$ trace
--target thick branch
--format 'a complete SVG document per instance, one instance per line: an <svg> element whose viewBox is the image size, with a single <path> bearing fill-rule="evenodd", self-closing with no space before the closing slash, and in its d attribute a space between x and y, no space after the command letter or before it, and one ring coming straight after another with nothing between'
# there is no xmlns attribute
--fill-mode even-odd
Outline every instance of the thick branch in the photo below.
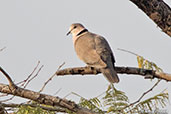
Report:
<svg viewBox="0 0 171 114"><path fill-rule="evenodd" d="M64 113L68 112L64 109L55 107L50 107L42 106L34 104L13 104L15 103L9 104L1 103L1 106L4 108L9 107L14 108L18 108L22 106L29 106L35 108L39 107L45 110L50 111L62 112L66 112Z"/></svg>
<svg viewBox="0 0 171 114"><path fill-rule="evenodd" d="M24 98L26 98L32 100L41 104L49 105L53 106L57 106L68 109L69 110L77 113L78 114L97 114L95 113L90 111L90 110L80 107L75 103L71 101L69 101L65 99L61 99L61 98L48 95L39 93L40 92L36 92L26 89L22 89L24 88L17 87L17 89L15 89L15 92L13 92L9 89L8 85L2 84L0 84L0 92L10 94Z"/></svg>
<svg viewBox="0 0 171 114"><path fill-rule="evenodd" d="M146 15L150 17L162 30L164 32L170 36L171 36L171 8L162 0L129 0L132 2L136 5L145 13L146 13Z"/></svg>
<svg viewBox="0 0 171 114"><path fill-rule="evenodd" d="M133 67L116 67L115 69L117 73L122 74L131 74L144 76L146 78L155 78L162 79L167 81L171 81L171 74L163 73L158 72L153 70L142 69ZM92 67L78 67L74 68L69 68L57 71L56 74L56 75L60 76L69 75L76 75L80 74L82 75L89 74L93 74L95 75L101 73L100 70L101 69L97 69Z"/></svg>

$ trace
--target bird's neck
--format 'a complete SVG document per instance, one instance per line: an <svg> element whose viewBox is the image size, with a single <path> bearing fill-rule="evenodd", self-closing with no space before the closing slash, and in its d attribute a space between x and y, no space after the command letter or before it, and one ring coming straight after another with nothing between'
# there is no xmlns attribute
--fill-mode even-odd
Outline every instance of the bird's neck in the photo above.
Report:
<svg viewBox="0 0 171 114"><path fill-rule="evenodd" d="M79 36L88 31L87 29L83 29L83 30L79 32L76 36Z"/></svg>
<svg viewBox="0 0 171 114"><path fill-rule="evenodd" d="M76 40L80 38L80 37L88 32L88 30L87 29L83 29L83 30L78 33L79 34L73 35L73 42L74 44Z"/></svg>

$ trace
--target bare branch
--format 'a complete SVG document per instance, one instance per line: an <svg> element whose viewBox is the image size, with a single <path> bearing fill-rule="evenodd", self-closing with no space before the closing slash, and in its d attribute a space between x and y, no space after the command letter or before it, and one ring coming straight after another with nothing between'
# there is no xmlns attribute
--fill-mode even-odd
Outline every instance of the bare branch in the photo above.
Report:
<svg viewBox="0 0 171 114"><path fill-rule="evenodd" d="M24 85L31 77L37 69L40 63L40 62L39 60L36 66L30 74L31 75L27 75L29 76L24 80L20 82L19 82L15 85L23 84L20 86L24 86ZM43 65L42 64L42 66L43 66Z"/></svg>
<svg viewBox="0 0 171 114"><path fill-rule="evenodd" d="M56 74L53 75L44 83L42 87L39 91L40 92L42 92L48 83L49 82L52 80L55 75Z"/></svg>
<svg viewBox="0 0 171 114"><path fill-rule="evenodd" d="M155 72L155 77L161 79L163 79L167 81L171 81L171 74L160 72Z"/></svg>
<svg viewBox="0 0 171 114"><path fill-rule="evenodd" d="M55 92L54 95L56 95L60 92L62 88L61 88Z"/></svg>
<svg viewBox="0 0 171 114"><path fill-rule="evenodd" d="M85 108L83 108L79 106L74 102L64 99L62 99L58 97L51 96L46 94L42 94L38 92L30 91L32 90L25 89L18 87L17 88L16 90L15 88L15 92L13 92L9 89L8 85L2 84L0 84L0 92L10 94L24 98L26 98L32 100L41 104L43 104L53 106L57 106L68 109L69 110L77 113L78 114L96 114L96 113L89 110Z"/></svg>
<svg viewBox="0 0 171 114"><path fill-rule="evenodd" d="M162 79L167 81L171 81L171 74L164 73L158 72L154 70L143 69L139 68L131 67L115 67L116 72L120 74L130 74L143 76L144 78L148 78L152 79L155 78ZM92 67L77 67L73 68L68 68L61 70L57 71L56 74L58 76L73 75L86 75L86 74L90 75L92 74L96 75L102 72L100 72L100 69L98 69Z"/></svg>
<svg viewBox="0 0 171 114"><path fill-rule="evenodd" d="M129 0L132 2L136 5L149 17L158 25L156 26L159 26L162 30L164 32L171 37L171 8L162 0Z"/></svg>
<svg viewBox="0 0 171 114"><path fill-rule="evenodd" d="M118 48L118 50L126 52L136 56L140 56L139 55L135 53L124 49Z"/></svg>
<svg viewBox="0 0 171 114"><path fill-rule="evenodd" d="M53 78L53 76L54 78L56 74L53 75L46 81L42 87L39 92L42 92L45 87ZM58 67L57 71L59 71L59 69L66 63L64 63Z"/></svg>
<svg viewBox="0 0 171 114"><path fill-rule="evenodd" d="M56 74L56 75L60 76L69 75L79 75L82 74L80 75L91 74L89 75L94 74L95 75L101 73L100 70L101 69L92 68L94 67L89 67L85 66L87 67L82 67L68 68L61 70L57 71Z"/></svg>
<svg viewBox="0 0 171 114"><path fill-rule="evenodd" d="M142 94L138 100L128 105L123 108L124 109L128 107L132 106L141 101L141 100L144 96L150 92L158 85L161 80L159 79L151 88Z"/></svg>
<svg viewBox="0 0 171 114"><path fill-rule="evenodd" d="M16 87L14 83L10 77L5 71L5 70L2 69L2 67L0 67L0 72L2 72L7 79L8 80L10 89L15 89Z"/></svg>
<svg viewBox="0 0 171 114"><path fill-rule="evenodd" d="M43 67L43 64L38 70L36 74L30 79L28 80L24 87L25 89L26 87L34 78L38 76L39 73Z"/></svg>
<svg viewBox="0 0 171 114"><path fill-rule="evenodd" d="M20 97L29 99L39 103L42 104L53 106L57 106L68 109L69 110L77 113L78 114L96 114L96 113L91 111L91 110L84 108L83 108L79 106L74 102L64 99L57 97L52 96L44 94L39 93L41 92L36 92L26 89L21 88L15 85L9 75L0 67L0 71L4 74L7 79L8 79L10 87L7 85L3 84L0 84L0 92L3 93L10 94L15 96L19 96ZM11 86L12 87L15 87L14 89L12 88L12 92L11 90ZM59 69L61 68L63 64L59 67Z"/></svg>

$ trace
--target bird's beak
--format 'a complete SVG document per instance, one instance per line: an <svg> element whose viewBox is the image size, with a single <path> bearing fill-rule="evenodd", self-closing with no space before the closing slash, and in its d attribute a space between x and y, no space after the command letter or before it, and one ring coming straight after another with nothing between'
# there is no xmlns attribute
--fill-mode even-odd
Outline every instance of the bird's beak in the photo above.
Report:
<svg viewBox="0 0 171 114"><path fill-rule="evenodd" d="M73 28L66 34L68 37L69 33L70 35L71 33L74 28Z"/></svg>
<svg viewBox="0 0 171 114"><path fill-rule="evenodd" d="M66 35L68 36L71 32L70 30Z"/></svg>

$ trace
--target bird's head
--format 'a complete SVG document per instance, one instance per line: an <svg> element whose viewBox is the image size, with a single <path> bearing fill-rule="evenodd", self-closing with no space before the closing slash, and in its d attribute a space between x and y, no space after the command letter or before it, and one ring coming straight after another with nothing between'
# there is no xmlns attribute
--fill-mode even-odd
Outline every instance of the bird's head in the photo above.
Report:
<svg viewBox="0 0 171 114"><path fill-rule="evenodd" d="M79 36L80 32L84 31L84 30L88 31L87 30L82 24L79 23L75 23L71 25L69 29L69 33L68 31L67 35L72 34L73 37L78 36Z"/></svg>

